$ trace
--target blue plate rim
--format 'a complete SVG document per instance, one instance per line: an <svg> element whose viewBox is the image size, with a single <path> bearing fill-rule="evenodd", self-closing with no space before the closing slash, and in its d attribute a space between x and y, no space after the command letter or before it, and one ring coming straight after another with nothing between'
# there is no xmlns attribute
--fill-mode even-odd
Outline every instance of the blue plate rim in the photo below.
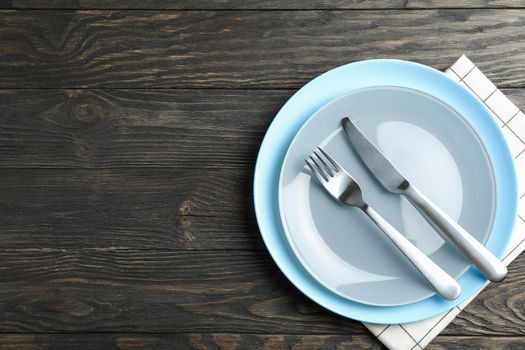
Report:
<svg viewBox="0 0 525 350"><path fill-rule="evenodd" d="M388 307L367 305L346 299L333 293L313 279L294 255L286 240L277 206L277 187L281 166L286 152L296 133L315 111L331 100L359 88L381 85L395 85L396 80L402 86L418 88L439 98L457 110L480 136L492 163L496 185L496 212L493 229L486 246L495 254L501 258L509 242L517 211L517 182L513 161L507 144L500 129L490 115L488 108L471 92L443 73L430 67L413 62L390 59L376 59L351 63L333 69L320 75L299 89L283 106L270 125L260 147L255 167L253 189L255 211L261 235L270 255L287 278L305 295L330 311L346 317L365 322L386 324L413 322L440 314L458 305L481 289L487 280L475 267L471 267L459 280L463 291L461 296L453 301L445 301L437 295L412 304ZM433 79L434 85L426 83L428 78ZM506 239L501 239L502 232L506 232ZM348 74L352 80L343 80ZM369 75L371 68L375 74Z"/></svg>

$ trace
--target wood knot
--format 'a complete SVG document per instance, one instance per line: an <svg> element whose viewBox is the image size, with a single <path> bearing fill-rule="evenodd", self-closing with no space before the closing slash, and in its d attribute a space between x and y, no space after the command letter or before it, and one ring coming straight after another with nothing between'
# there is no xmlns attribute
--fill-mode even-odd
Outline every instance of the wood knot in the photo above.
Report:
<svg viewBox="0 0 525 350"><path fill-rule="evenodd" d="M80 103L73 106L71 110L71 115L73 119L82 124L94 124L98 122L103 111L100 105L94 104L93 105L93 101L84 101Z"/></svg>
<svg viewBox="0 0 525 350"><path fill-rule="evenodd" d="M187 227L191 225L191 218L187 216L184 216L180 218L181 225L184 227Z"/></svg>
<svg viewBox="0 0 525 350"><path fill-rule="evenodd" d="M89 146L87 139L81 136L74 136L73 139L73 143L75 147L75 154L77 158L86 160L87 159L88 159L90 155L90 151Z"/></svg>
<svg viewBox="0 0 525 350"><path fill-rule="evenodd" d="M185 200L181 205L179 208L179 214L182 215L189 215L191 212L191 206L192 208L191 201L189 200Z"/></svg>
<svg viewBox="0 0 525 350"><path fill-rule="evenodd" d="M94 312L94 308L91 306L81 302L77 300L67 299L60 304L55 306L58 311L77 317L86 317Z"/></svg>
<svg viewBox="0 0 525 350"><path fill-rule="evenodd" d="M185 230L184 233L184 238L187 243L192 242L196 240L196 238L191 231Z"/></svg>
<svg viewBox="0 0 525 350"><path fill-rule="evenodd" d="M67 100L65 102L65 106L67 113L67 118L65 126L76 129L83 129L95 127L97 128L106 127L111 124L111 114L108 103L104 99L100 98L93 93L73 90L66 91Z"/></svg>

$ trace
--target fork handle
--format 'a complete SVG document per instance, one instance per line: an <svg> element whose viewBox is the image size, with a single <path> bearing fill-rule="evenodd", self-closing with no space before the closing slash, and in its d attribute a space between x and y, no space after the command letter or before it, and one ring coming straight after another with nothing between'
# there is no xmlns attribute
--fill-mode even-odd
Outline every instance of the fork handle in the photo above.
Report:
<svg viewBox="0 0 525 350"><path fill-rule="evenodd" d="M497 282L501 282L507 275L507 267L485 247L449 216L414 186L411 185L402 193L407 197L427 216L427 220L429 219L434 222L439 229L459 248L490 281Z"/></svg>
<svg viewBox="0 0 525 350"><path fill-rule="evenodd" d="M447 273L415 246L389 223L379 214L369 206L365 205L362 209L370 218L387 236L399 249L426 279L443 298L449 300L454 300L460 295L461 291L460 285Z"/></svg>

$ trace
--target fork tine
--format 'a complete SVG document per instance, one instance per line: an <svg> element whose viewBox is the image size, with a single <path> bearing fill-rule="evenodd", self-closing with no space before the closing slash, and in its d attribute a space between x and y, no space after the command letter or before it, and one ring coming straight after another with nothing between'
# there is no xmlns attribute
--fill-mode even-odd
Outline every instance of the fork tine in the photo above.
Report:
<svg viewBox="0 0 525 350"><path fill-rule="evenodd" d="M314 174L317 179L322 183L327 181L324 174L320 173L316 168L315 166L309 159L305 158L305 161L308 166L313 174Z"/></svg>
<svg viewBox="0 0 525 350"><path fill-rule="evenodd" d="M315 172L318 177L322 177L322 178L325 182L329 181L329 176L325 173L323 169L315 159L311 156L313 155L309 155L309 162L312 163L313 163Z"/></svg>
<svg viewBox="0 0 525 350"><path fill-rule="evenodd" d="M324 151L321 147L317 147L318 149L324 156L332 166L333 166L336 173L340 171L342 168L335 160Z"/></svg>
<svg viewBox="0 0 525 350"><path fill-rule="evenodd" d="M306 163L310 169L312 174L322 183L326 180L318 173L318 171L315 167L311 162L311 161L306 158L304 159Z"/></svg>
<svg viewBox="0 0 525 350"><path fill-rule="evenodd" d="M330 177L334 177L333 170L318 153L314 150L313 153L319 160L322 164L324 166L323 169Z"/></svg>

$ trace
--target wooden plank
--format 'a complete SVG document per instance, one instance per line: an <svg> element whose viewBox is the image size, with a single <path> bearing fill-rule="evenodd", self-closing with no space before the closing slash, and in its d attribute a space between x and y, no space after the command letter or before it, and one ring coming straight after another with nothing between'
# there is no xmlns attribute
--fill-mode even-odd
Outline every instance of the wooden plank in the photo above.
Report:
<svg viewBox="0 0 525 350"><path fill-rule="evenodd" d="M33 169L15 170L5 169L0 172L0 224L1 248L19 249L24 248L54 248L59 249L83 247L110 248L205 250L259 250L264 249L259 233L252 208L251 169L224 170L212 169L191 170L179 169L73 170Z"/></svg>
<svg viewBox="0 0 525 350"><path fill-rule="evenodd" d="M211 167L252 167L266 128L292 91L261 91L149 90L2 90L0 97L0 167L19 168L57 168L160 167L164 168L177 167L201 169Z"/></svg>
<svg viewBox="0 0 525 350"><path fill-rule="evenodd" d="M327 0L310 0L306 1L296 0L285 1L273 0L254 1L232 0L201 0L197 1L187 0L169 1L147 0L142 1L136 0L131 0L124 2L116 0L82 0L78 1L58 0L49 1L37 0L0 0L0 8L6 8L29 9L33 8L42 9L44 8L49 9L160 9L165 10L172 9L195 10L199 9L203 10L212 9L257 9L261 10L276 9L359 9L382 8L403 8L406 1L402 0L396 0L376 1L372 0L356 1L335 0L331 1Z"/></svg>
<svg viewBox="0 0 525 350"><path fill-rule="evenodd" d="M84 334L0 334L0 350L52 348L56 350L77 349L115 349L130 350L139 348L147 350L180 349L250 349L257 350L276 349L294 349L315 350L323 348L332 349L377 350L384 348L377 339L370 334L358 335L322 335L300 334L247 334L223 333L159 334L110 334L106 333ZM489 350L498 349L519 350L525 348L525 337L438 336L426 349L432 350L461 350L466 349Z"/></svg>
<svg viewBox="0 0 525 350"><path fill-rule="evenodd" d="M266 129L285 101L293 94L295 90L154 90L0 90L0 168L179 168L192 169L215 168L253 168L258 150ZM525 89L505 89L505 93L521 108L525 108ZM247 183L252 181L243 176L243 181Z"/></svg>
<svg viewBox="0 0 525 350"><path fill-rule="evenodd" d="M77 250L24 250L0 251L1 270L0 309L0 332L134 332L189 333L193 332L325 334L367 334L366 329L359 322L351 321L327 312L309 300L294 288L279 271L268 255L257 252L198 252L143 251L109 249L81 249Z"/></svg>
<svg viewBox="0 0 525 350"><path fill-rule="evenodd" d="M525 53L521 48L525 43L523 28L525 12L518 10L460 10L384 11L169 11L29 11L1 10L0 40L3 49L0 64L0 87L7 88L137 87L208 88L297 88L319 74L345 63L374 58L396 58L416 61L441 69L446 68L462 54L466 54L501 87L522 87L525 83Z"/></svg>
<svg viewBox="0 0 525 350"><path fill-rule="evenodd" d="M408 0L406 3L405 8L411 8L415 9L422 8L525 8L525 3L521 0L457 0L453 1L447 0Z"/></svg>
<svg viewBox="0 0 525 350"><path fill-rule="evenodd" d="M201 0L197 1L187 0L169 1L147 0L129 0L125 2L114 0L81 0L77 1L63 0L46 1L42 0L0 0L0 8L27 9L154 9L161 10L177 9L192 10L199 9L203 10L212 9L250 9L263 10L286 9L382 9L425 8L524 8L525 4L520 0L459 0L455 1L445 0L358 0L349 1L341 0L311 0L307 1L295 0L284 1L274 0L253 1L237 0Z"/></svg>
<svg viewBox="0 0 525 350"><path fill-rule="evenodd" d="M0 334L0 350L9 349L31 349L50 348L58 350L67 349L123 349L150 349L154 350L173 349L261 349L293 349L316 350L321 348L334 349L377 350L384 348L377 339L370 334L356 335L323 335L301 334L246 334L224 333L158 334L113 334L109 333L71 334L48 334ZM525 348L525 337L449 336L438 336L426 349L432 350L458 350L468 349L489 350L498 349L519 350Z"/></svg>
<svg viewBox="0 0 525 350"><path fill-rule="evenodd" d="M217 333L167 334L113 334L101 333L99 334L6 334L0 335L0 350L9 349L30 349L51 348L57 350L68 349L91 349L95 348L100 350L109 349L150 349L154 350L173 349L183 350L188 349L243 349L264 350L295 349L316 350L321 348L334 349L377 350L384 349L376 338L370 334L356 335L317 335L283 334L251 334Z"/></svg>
<svg viewBox="0 0 525 350"><path fill-rule="evenodd" d="M478 336L439 336L425 349L430 350L461 350L466 349L489 350L499 349L512 350L519 350L525 348L525 337L521 336L517 337L500 337Z"/></svg>
<svg viewBox="0 0 525 350"><path fill-rule="evenodd" d="M0 250L1 271L0 278L0 333L27 332L53 332L180 333L207 332L211 333L314 334L339 334L347 336L368 333L361 324L330 313L311 301L292 286L279 271L266 252L197 252L149 251L110 249L27 249L23 250ZM523 308L525 275L521 267L525 260L524 255L511 264L509 278L501 285L490 285L443 334L460 335L522 336L525 332L525 317Z"/></svg>

